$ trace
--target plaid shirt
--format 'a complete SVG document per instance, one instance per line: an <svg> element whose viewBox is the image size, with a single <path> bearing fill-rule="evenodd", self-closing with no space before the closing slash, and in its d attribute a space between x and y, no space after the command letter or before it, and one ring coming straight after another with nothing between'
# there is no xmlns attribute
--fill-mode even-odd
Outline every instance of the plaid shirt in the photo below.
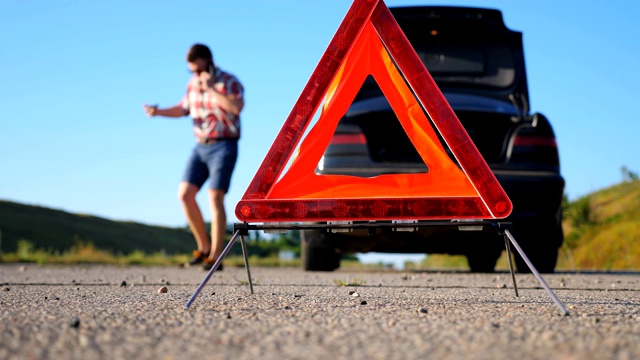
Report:
<svg viewBox="0 0 640 360"><path fill-rule="evenodd" d="M219 103L215 101L208 91L200 91L200 82L198 76L194 75L190 80L187 86L187 92L180 104L185 114L191 116L193 120L193 129L195 136L199 139L238 139L240 136L240 117L222 108ZM232 94L241 99L242 99L244 90L242 85L237 78L233 75L216 68L216 80L214 86L215 90L224 95Z"/></svg>

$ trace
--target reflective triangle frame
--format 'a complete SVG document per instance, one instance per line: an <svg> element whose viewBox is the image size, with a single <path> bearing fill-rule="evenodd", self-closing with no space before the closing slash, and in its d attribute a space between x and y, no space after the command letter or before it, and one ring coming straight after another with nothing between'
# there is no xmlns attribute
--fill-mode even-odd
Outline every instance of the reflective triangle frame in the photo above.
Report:
<svg viewBox="0 0 640 360"><path fill-rule="evenodd" d="M247 222L374 220L498 219L507 217L512 209L512 204L392 15L382 0L355 0L330 43L236 209L238 219ZM351 103L355 95L353 83L357 85L356 92L364 80L361 74L350 76L366 58L356 54L368 50L380 55L380 59L373 55L368 58L377 65L368 65L412 142L429 168L429 174L392 174L369 178L335 175L316 175L313 170L330 140L339 119ZM323 99L325 101L320 118L304 139L297 154L286 173L282 174ZM424 115L423 108L459 163L460 169L446 156L430 122ZM377 69L386 69L388 78Z"/></svg>

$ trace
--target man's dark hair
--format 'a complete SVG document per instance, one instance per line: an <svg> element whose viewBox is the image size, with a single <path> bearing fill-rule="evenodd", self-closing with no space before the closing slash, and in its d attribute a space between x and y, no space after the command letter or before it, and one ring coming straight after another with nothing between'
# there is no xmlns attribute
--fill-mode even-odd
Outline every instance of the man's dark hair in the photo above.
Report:
<svg viewBox="0 0 640 360"><path fill-rule="evenodd" d="M209 62L213 62L213 56L211 51L207 45L197 43L192 46L189 50L187 54L187 62L193 62L198 59L201 59Z"/></svg>

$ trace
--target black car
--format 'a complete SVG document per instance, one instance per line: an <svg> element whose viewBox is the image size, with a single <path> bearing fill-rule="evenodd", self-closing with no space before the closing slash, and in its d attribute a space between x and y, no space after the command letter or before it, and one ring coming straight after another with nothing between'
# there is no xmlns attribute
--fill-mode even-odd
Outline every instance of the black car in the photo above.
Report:
<svg viewBox="0 0 640 360"><path fill-rule="evenodd" d="M565 182L560 173L558 149L552 126L546 117L539 113L531 114L521 32L509 30L505 25L500 11L480 8L423 6L390 8L391 12L434 79L469 135L513 203L513 211L505 221L513 222L512 233L539 272L554 272L558 250L563 241L561 222L561 204ZM383 174L424 172L428 169L406 134L391 107L373 78L368 77L345 116L340 120L333 138L316 169L316 174L340 174L367 177ZM323 230L302 231L302 257L304 270L329 271L338 268L342 254L360 252L461 254L467 257L472 272L492 272L504 248L504 241L494 233L459 231L448 228L420 227L415 231L397 231L391 228L356 229L346 232L335 232ZM520 271L529 271L524 261L516 255L516 265Z"/></svg>

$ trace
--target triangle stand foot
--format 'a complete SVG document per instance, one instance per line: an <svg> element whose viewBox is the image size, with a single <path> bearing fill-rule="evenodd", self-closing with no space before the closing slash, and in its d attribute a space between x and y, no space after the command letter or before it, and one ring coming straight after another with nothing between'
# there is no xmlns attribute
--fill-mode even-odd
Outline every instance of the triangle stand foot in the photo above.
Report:
<svg viewBox="0 0 640 360"><path fill-rule="evenodd" d="M534 275L538 281L542 286L551 298L560 311L562 315L569 315L569 313L561 301L557 297L547 284L535 267L533 265L517 242L509 230L505 228L504 232L509 241L511 242L520 255ZM514 286L515 284L515 276L514 278ZM513 274L513 268L512 270L512 276Z"/></svg>
<svg viewBox="0 0 640 360"><path fill-rule="evenodd" d="M188 310L199 294L206 285L214 273L218 268L223 260L228 254L230 250L237 240L239 235L241 239L242 248L246 271L247 271L248 281L252 295L254 293L248 260L246 246L244 236L239 234L241 234L241 229L236 230L230 241L224 249L221 255L214 264L205 277L186 304L184 309Z"/></svg>

